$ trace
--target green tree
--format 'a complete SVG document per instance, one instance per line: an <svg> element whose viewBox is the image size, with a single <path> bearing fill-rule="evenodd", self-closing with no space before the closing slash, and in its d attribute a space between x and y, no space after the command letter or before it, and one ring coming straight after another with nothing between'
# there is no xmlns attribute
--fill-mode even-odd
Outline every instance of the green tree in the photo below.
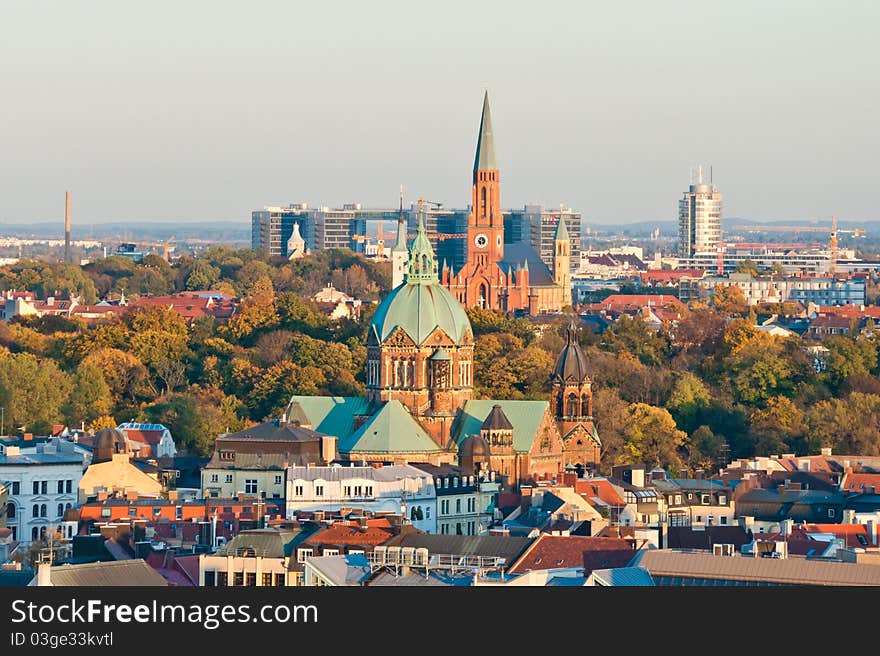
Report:
<svg viewBox="0 0 880 656"><path fill-rule="evenodd" d="M198 259L194 263L186 279L185 286L186 290L209 290L220 280L220 270L213 266L203 259Z"/></svg>
<svg viewBox="0 0 880 656"><path fill-rule="evenodd" d="M627 428L623 452L626 459L632 463L643 462L650 466L658 466L676 471L681 466L681 457L680 450L685 446L687 434L678 429L673 418L666 409L640 403L630 405L629 410L629 424Z"/></svg>
<svg viewBox="0 0 880 656"><path fill-rule="evenodd" d="M711 401L709 391L700 379L690 372L684 372L677 379L667 402L666 406L674 418L677 425L686 431L693 431L696 427L696 422L700 413L708 407Z"/></svg>
<svg viewBox="0 0 880 656"><path fill-rule="evenodd" d="M669 345L665 334L653 329L640 317L632 317L625 315L619 318L603 335L602 345L606 350L616 353L629 353L636 356L643 364L655 366L661 364L669 354Z"/></svg>
<svg viewBox="0 0 880 656"><path fill-rule="evenodd" d="M99 367L87 362L82 362L77 368L74 378L70 396L67 416L69 424L76 425L82 422L89 423L101 416L111 414L113 403L111 390Z"/></svg>
<svg viewBox="0 0 880 656"><path fill-rule="evenodd" d="M53 361L42 359L30 353L19 353L0 356L0 404L4 408L6 425L12 429L24 425L29 432L45 432L62 417L62 407L67 403L71 388L71 382L68 375L59 369Z"/></svg>

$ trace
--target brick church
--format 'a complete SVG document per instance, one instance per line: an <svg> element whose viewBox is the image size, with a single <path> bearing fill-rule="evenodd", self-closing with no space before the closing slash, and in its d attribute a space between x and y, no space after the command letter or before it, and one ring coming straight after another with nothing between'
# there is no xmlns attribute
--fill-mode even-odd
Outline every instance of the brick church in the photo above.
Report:
<svg viewBox="0 0 880 656"><path fill-rule="evenodd" d="M468 224L467 243L467 261L461 270L456 272L445 266L440 273L441 284L448 289L459 303L466 307L479 307L501 311L526 313L533 316L561 311L572 303L570 267L571 248L568 231L564 220L559 221L555 238L552 272L529 244L504 244L504 224L500 201L500 174L497 165L488 96L487 92L484 97L481 120L473 171L471 207Z"/></svg>

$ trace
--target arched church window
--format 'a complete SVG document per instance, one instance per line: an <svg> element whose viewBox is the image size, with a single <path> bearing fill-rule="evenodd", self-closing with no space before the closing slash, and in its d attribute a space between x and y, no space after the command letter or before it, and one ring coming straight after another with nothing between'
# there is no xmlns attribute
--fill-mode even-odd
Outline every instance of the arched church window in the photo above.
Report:
<svg viewBox="0 0 880 656"><path fill-rule="evenodd" d="M481 210L484 214L486 209L487 191L485 187L482 187L481 192Z"/></svg>

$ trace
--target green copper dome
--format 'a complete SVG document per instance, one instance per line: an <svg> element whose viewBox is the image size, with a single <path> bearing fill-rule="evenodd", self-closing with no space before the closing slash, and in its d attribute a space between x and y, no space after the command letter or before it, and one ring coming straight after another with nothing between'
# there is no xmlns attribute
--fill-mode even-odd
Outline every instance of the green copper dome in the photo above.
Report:
<svg viewBox="0 0 880 656"><path fill-rule="evenodd" d="M404 283L390 292L376 310L371 323L371 328L380 344L398 327L402 328L416 344L421 345L436 328L440 327L457 345L461 343L466 333L471 331L471 325L464 309L446 288L440 285L437 274L437 266L432 247L428 239L420 215L418 233L411 246L409 264Z"/></svg>

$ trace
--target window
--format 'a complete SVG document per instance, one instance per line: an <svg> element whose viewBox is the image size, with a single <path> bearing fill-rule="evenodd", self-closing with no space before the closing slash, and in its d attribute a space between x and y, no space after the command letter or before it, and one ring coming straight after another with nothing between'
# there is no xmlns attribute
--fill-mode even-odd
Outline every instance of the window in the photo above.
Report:
<svg viewBox="0 0 880 656"><path fill-rule="evenodd" d="M58 481L57 482L57 494L62 494L64 490L64 481L60 480Z"/></svg>
<svg viewBox="0 0 880 656"><path fill-rule="evenodd" d="M16 481L12 483L12 495L19 495L20 493L20 482Z"/></svg>
<svg viewBox="0 0 880 656"><path fill-rule="evenodd" d="M178 521L183 519L183 515L182 511L183 509L181 505L177 505L175 508L175 517Z"/></svg>
<svg viewBox="0 0 880 656"><path fill-rule="evenodd" d="M720 496L719 497L719 504L722 505L727 505L727 499L726 495L722 495Z"/></svg>
<svg viewBox="0 0 880 656"><path fill-rule="evenodd" d="M370 484L370 486L365 486L364 491L364 495L368 497L372 497L373 495L373 488Z"/></svg>
<svg viewBox="0 0 880 656"><path fill-rule="evenodd" d="M698 522L702 522L702 517L701 515L697 515L695 518L695 521Z"/></svg>
<svg viewBox="0 0 880 656"><path fill-rule="evenodd" d="M7 519L15 519L16 517L16 507L14 504L10 503L7 507Z"/></svg>
<svg viewBox="0 0 880 656"><path fill-rule="evenodd" d="M39 494L39 482L34 480L33 485L33 490L32 492L34 495Z"/></svg>
<svg viewBox="0 0 880 656"><path fill-rule="evenodd" d="M211 474L210 481L210 482L215 483L219 482L218 481L218 474Z"/></svg>
<svg viewBox="0 0 880 656"><path fill-rule="evenodd" d="M706 494L702 494L704 495L701 495L701 503L707 506L710 502L710 495Z"/></svg>
<svg viewBox="0 0 880 656"><path fill-rule="evenodd" d="M354 487L354 496L358 497L362 496L362 487L359 485L355 486Z"/></svg>
<svg viewBox="0 0 880 656"><path fill-rule="evenodd" d="M244 490L246 494L257 494L257 479L246 479L245 486Z"/></svg>
<svg viewBox="0 0 880 656"><path fill-rule="evenodd" d="M256 574L252 572L249 572L244 574L244 585L248 587L256 587Z"/></svg>
<svg viewBox="0 0 880 656"><path fill-rule="evenodd" d="M324 548L323 551L323 556L334 556L339 555L339 550L335 548Z"/></svg>
<svg viewBox="0 0 880 656"><path fill-rule="evenodd" d="M162 511L161 507L153 507L153 516L155 516L157 517L161 515L161 511Z"/></svg>
<svg viewBox="0 0 880 656"><path fill-rule="evenodd" d="M426 506L425 511L425 517L426 519L430 519L430 506Z"/></svg>
<svg viewBox="0 0 880 656"><path fill-rule="evenodd" d="M47 505L45 504L41 504L40 507L40 517L47 517Z"/></svg>
<svg viewBox="0 0 880 656"><path fill-rule="evenodd" d="M227 483L232 483L233 481L233 475L231 474L226 474L225 481Z"/></svg>
<svg viewBox="0 0 880 656"><path fill-rule="evenodd" d="M128 514L131 518L132 517L136 516L137 512L137 510L135 506L130 506L128 509Z"/></svg>
<svg viewBox="0 0 880 656"><path fill-rule="evenodd" d="M456 499L456 514L460 514L461 512L461 499Z"/></svg>
<svg viewBox="0 0 880 656"><path fill-rule="evenodd" d="M238 586L240 587L244 585L244 572L233 572L233 586Z"/></svg>
<svg viewBox="0 0 880 656"><path fill-rule="evenodd" d="M462 529L462 524L460 523L456 523L456 535L461 535L463 534Z"/></svg>
<svg viewBox="0 0 880 656"><path fill-rule="evenodd" d="M101 509L101 517L103 518L107 518L111 517L111 509L108 507Z"/></svg>
<svg viewBox="0 0 880 656"><path fill-rule="evenodd" d="M471 497L467 499L467 511L470 512L475 512L475 498Z"/></svg>
<svg viewBox="0 0 880 656"><path fill-rule="evenodd" d="M234 461L234 451L228 450L221 450L219 453L219 459L223 461Z"/></svg>
<svg viewBox="0 0 880 656"><path fill-rule="evenodd" d="M323 496L324 494L324 487L325 486L316 484L314 488L315 496Z"/></svg>
<svg viewBox="0 0 880 656"><path fill-rule="evenodd" d="M205 583L205 587L216 587L216 574L214 570L210 570L205 572L204 577Z"/></svg>
<svg viewBox="0 0 880 656"><path fill-rule="evenodd" d="M63 504L59 503L57 507L57 512L56 517L62 517L64 510Z"/></svg>
<svg viewBox="0 0 880 656"><path fill-rule="evenodd" d="M678 494L674 496L674 505L681 505L682 501L682 495Z"/></svg>
<svg viewBox="0 0 880 656"><path fill-rule="evenodd" d="M65 484L65 493L71 493L72 491L72 480L68 479Z"/></svg>
<svg viewBox="0 0 880 656"><path fill-rule="evenodd" d="M262 573L261 580L261 585L264 587L269 587L273 585L273 573Z"/></svg>
<svg viewBox="0 0 880 656"><path fill-rule="evenodd" d="M281 587L285 585L284 573L274 573L274 585L277 587ZM295 575L300 573L294 573Z"/></svg>
<svg viewBox="0 0 880 656"><path fill-rule="evenodd" d="M41 493L44 494L48 494L48 481L42 481L41 484Z"/></svg>
<svg viewBox="0 0 880 656"><path fill-rule="evenodd" d="M277 485L281 484L282 482L282 476L280 475L275 475L274 480L274 484Z"/></svg>
<svg viewBox="0 0 880 656"><path fill-rule="evenodd" d="M829 508L828 511L828 517L830 518L834 518L835 516L835 509L833 508Z"/></svg>
<svg viewBox="0 0 880 656"><path fill-rule="evenodd" d="M228 577L227 572L221 571L216 572L217 580L217 587L226 587L228 584Z"/></svg>
<svg viewBox="0 0 880 656"><path fill-rule="evenodd" d="M351 496L351 490L352 490L351 486L347 485L343 487L343 496L347 497Z"/></svg>
<svg viewBox="0 0 880 656"><path fill-rule="evenodd" d="M37 540L39 535L38 528L33 526L32 531L32 540Z"/></svg>
<svg viewBox="0 0 880 656"><path fill-rule="evenodd" d="M39 517L39 504L34 504L32 508L32 515L35 519ZM109 513L109 508L108 511Z"/></svg>
<svg viewBox="0 0 880 656"><path fill-rule="evenodd" d="M725 516L721 516L720 519L720 524L723 525L727 525L728 521L728 518Z"/></svg>
<svg viewBox="0 0 880 656"><path fill-rule="evenodd" d="M313 555L313 548L299 548L297 551L297 563L305 563L307 558Z"/></svg>
<svg viewBox="0 0 880 656"><path fill-rule="evenodd" d="M303 496L304 492L304 486L300 485L296 485L298 486L294 486L294 495L297 496Z"/></svg>

